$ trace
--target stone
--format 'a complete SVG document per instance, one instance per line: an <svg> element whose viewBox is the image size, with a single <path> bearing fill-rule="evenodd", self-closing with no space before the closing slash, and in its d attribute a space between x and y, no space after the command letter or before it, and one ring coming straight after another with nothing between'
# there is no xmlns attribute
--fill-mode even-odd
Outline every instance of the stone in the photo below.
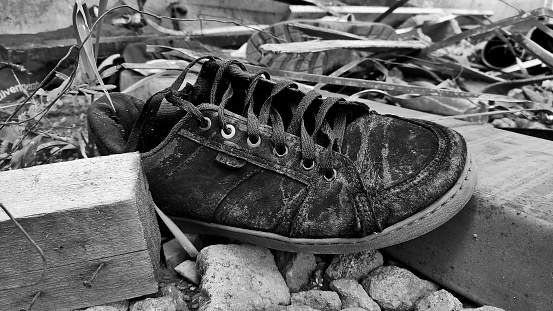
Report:
<svg viewBox="0 0 553 311"><path fill-rule="evenodd" d="M161 297L157 298L146 298L146 299L133 302L130 307L130 311L177 311L176 306L173 301L171 297Z"/></svg>
<svg viewBox="0 0 553 311"><path fill-rule="evenodd" d="M409 311L413 309L415 302L431 293L438 290L437 285L431 282L419 278L411 272L403 268L392 266L382 266L371 272L362 282L362 286L372 299L378 303L382 310L389 311Z"/></svg>
<svg viewBox="0 0 553 311"><path fill-rule="evenodd" d="M224 244L226 245L211 245L202 249L197 258L197 264L201 277L200 289L201 294L199 307L199 311L216 311L223 310L227 311L260 310L269 305L290 305L290 293L282 276L277 269L272 253L266 248L250 245Z"/></svg>
<svg viewBox="0 0 553 311"><path fill-rule="evenodd" d="M168 297L171 298L176 307L176 311L187 311L189 310L186 303L184 293L180 290L178 289L174 283L172 283L164 286L160 288L159 295L164 297Z"/></svg>
<svg viewBox="0 0 553 311"><path fill-rule="evenodd" d="M176 238L174 238L169 241L163 244L162 247L165 259L166 265L169 269L174 269L178 265L184 261L191 258L185 250L180 244ZM200 239L197 234L191 234L185 233L185 235L195 247L199 250L203 247Z"/></svg>
<svg viewBox="0 0 553 311"><path fill-rule="evenodd" d="M123 300L121 301L115 302L103 305L91 307L84 309L81 310L83 311L127 311L129 307L129 301L127 300Z"/></svg>
<svg viewBox="0 0 553 311"><path fill-rule="evenodd" d="M358 282L354 280L348 279L341 279L339 280L335 280L330 283L330 289L338 293L342 303L342 308L361 308L365 310L372 311L381 311L381 310L377 303L372 299Z"/></svg>
<svg viewBox="0 0 553 311"><path fill-rule="evenodd" d="M200 276L198 270L196 266L196 262L189 260L185 260L185 261L181 263L173 269L176 271L176 272L188 281L196 285L200 285Z"/></svg>
<svg viewBox="0 0 553 311"><path fill-rule="evenodd" d="M262 310L264 311L319 311L319 310L311 308L312 307L301 305L291 305L287 306L275 305L271 305Z"/></svg>
<svg viewBox="0 0 553 311"><path fill-rule="evenodd" d="M447 291L442 289L436 292L434 292L416 302L415 306L417 311L460 311L463 307L462 303L455 297Z"/></svg>
<svg viewBox="0 0 553 311"><path fill-rule="evenodd" d="M468 308L462 310L464 311L506 311L503 309L491 306L481 306L483 307L475 308Z"/></svg>
<svg viewBox="0 0 553 311"><path fill-rule="evenodd" d="M286 283L291 292L298 292L301 290L306 288L309 284L311 276L318 266L314 255L305 253L292 253L280 251L277 251L275 257L276 264Z"/></svg>
<svg viewBox="0 0 553 311"><path fill-rule="evenodd" d="M308 306L297 306L293 305L291 306L287 306L285 310L288 311L320 311L317 309L315 309Z"/></svg>
<svg viewBox="0 0 553 311"><path fill-rule="evenodd" d="M342 304L339 296L336 292L330 291L312 290L297 293L293 293L291 297L291 301L292 305L304 306L308 306L318 310L325 311L336 311L341 310Z"/></svg>
<svg viewBox="0 0 553 311"><path fill-rule="evenodd" d="M366 309L357 307L349 307L351 308L347 308L340 310L343 311L366 311Z"/></svg>
<svg viewBox="0 0 553 311"><path fill-rule="evenodd" d="M338 279L352 279L360 281L362 277L366 275L375 269L383 265L383 258L380 252L373 250L368 251L348 254L341 254L334 256L325 274L330 281Z"/></svg>

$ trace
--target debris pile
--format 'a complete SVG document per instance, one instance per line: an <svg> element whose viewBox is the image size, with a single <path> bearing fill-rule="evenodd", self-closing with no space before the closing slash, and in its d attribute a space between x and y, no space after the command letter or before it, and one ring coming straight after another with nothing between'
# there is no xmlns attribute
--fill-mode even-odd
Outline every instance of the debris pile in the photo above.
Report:
<svg viewBox="0 0 553 311"><path fill-rule="evenodd" d="M430 281L420 278L400 265L391 261L384 263L382 254L378 250L346 255L316 255L304 253L297 254L270 250L261 247L241 244L215 244L203 248L194 264L188 265L184 274L180 268L175 268L182 278L177 277L169 270L165 270L165 277L160 284L160 291L152 297L135 299L116 303L121 306L130 306L129 311L148 310L206 311L215 310L245 310L288 311L297 310L314 311L318 310L325 311L355 310L374 311L386 310L393 311L409 310L424 311L433 311L504 310L488 306L477 308L463 308L463 303L451 293ZM111 310L117 307L113 304L84 309L83 311ZM320 282L304 275L314 275L312 271L320 271L324 276ZM192 274L200 276L199 282L187 276ZM116 310L128 310L124 307Z"/></svg>

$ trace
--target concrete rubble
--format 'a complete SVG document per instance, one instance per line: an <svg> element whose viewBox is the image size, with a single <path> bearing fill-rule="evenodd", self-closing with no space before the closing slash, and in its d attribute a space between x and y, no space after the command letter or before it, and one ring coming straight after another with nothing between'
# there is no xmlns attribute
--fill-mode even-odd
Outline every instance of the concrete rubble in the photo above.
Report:
<svg viewBox="0 0 553 311"><path fill-rule="evenodd" d="M350 254L342 254L334 256L334 257L330 265L327 269L325 273L329 280L344 279L354 279L358 281L365 275L377 268L383 265L383 258L379 251L373 250L368 250L370 251Z"/></svg>
<svg viewBox="0 0 553 311"><path fill-rule="evenodd" d="M127 300L122 300L124 301L120 301L104 305L87 308L82 311L127 311L129 307L129 301Z"/></svg>
<svg viewBox="0 0 553 311"><path fill-rule="evenodd" d="M354 254L334 255L330 265L324 263L320 257L309 254L298 254L275 251L252 245L226 244L209 245L201 250L196 262L189 260L180 263L175 269L183 278L177 283L161 284L158 294L151 296L111 304L84 309L88 311L225 311L239 310L280 311L504 311L503 309L487 306L476 308L472 305L464 306L455 295L426 280L422 279L406 269L393 265L394 261L389 261L386 266L382 256L377 250ZM317 271L317 260L321 265L326 283L314 289L305 290L307 283ZM198 283L191 277L183 276L198 274ZM186 267L186 274L179 271Z"/></svg>
<svg viewBox="0 0 553 311"><path fill-rule="evenodd" d="M199 285L200 281L200 276L197 269L196 268L196 262L191 260L187 260L182 262L175 267L174 266L175 271L185 279L190 282L196 285Z"/></svg>
<svg viewBox="0 0 553 311"><path fill-rule="evenodd" d="M417 311L458 311L462 309L462 303L455 297L450 293L443 289L436 292L434 292L418 301L415 306Z"/></svg>
<svg viewBox="0 0 553 311"><path fill-rule="evenodd" d="M313 308L317 310L326 311L338 311L342 309L342 304L338 294L336 292L328 291L314 290L311 290L292 294L291 301L292 305L297 305L308 306Z"/></svg>
<svg viewBox="0 0 553 311"><path fill-rule="evenodd" d="M379 306L367 293L363 288L356 280L346 279L342 279L338 280L335 280L330 283L330 289L338 293L342 302L342 308L360 308L364 310L373 311L379 311L381 310Z"/></svg>
<svg viewBox="0 0 553 311"><path fill-rule="evenodd" d="M275 304L287 305L290 301L290 293L282 276L278 270L272 254L268 249L250 245L214 245L203 248L197 259L197 264L201 277L201 282L200 286L202 295L199 310L204 311L229 310L251 310L260 309L268 305Z"/></svg>
<svg viewBox="0 0 553 311"><path fill-rule="evenodd" d="M382 266L372 271L363 279L362 284L366 292L386 311L408 311L412 310L416 302L433 292L438 290L438 286L430 281L420 279L411 272L403 268L392 266Z"/></svg>
<svg viewBox="0 0 553 311"><path fill-rule="evenodd" d="M177 311L176 305L173 300L169 297L162 297L158 298L148 298L131 303L130 307L130 311L154 311L152 310L161 311Z"/></svg>
<svg viewBox="0 0 553 311"><path fill-rule="evenodd" d="M317 266L316 258L313 254L299 253L301 254L293 253L276 251L275 260L279 270L283 276L287 285L291 292L298 292L309 284L310 279Z"/></svg>

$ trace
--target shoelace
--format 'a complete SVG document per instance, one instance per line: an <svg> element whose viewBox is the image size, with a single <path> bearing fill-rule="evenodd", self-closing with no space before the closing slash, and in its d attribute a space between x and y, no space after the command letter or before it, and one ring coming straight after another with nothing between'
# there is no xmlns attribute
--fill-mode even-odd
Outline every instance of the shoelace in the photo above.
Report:
<svg viewBox="0 0 553 311"><path fill-rule="evenodd" d="M247 118L247 143L250 148L257 148L261 143L261 125L268 125L270 119L273 132L271 136L273 147L273 153L278 157L285 157L288 153L285 136L289 133L300 137L302 158L301 165L304 170L312 170L318 162L325 179L331 182L336 176L336 171L333 167L333 149L340 153L346 128L346 110L341 107L332 116L327 113L336 105L346 103L345 99L330 97L323 100L316 114L313 130L311 134L307 131L304 118L306 112L322 95L315 91L311 91L305 94L293 113L293 117L286 130L282 117L272 102L274 97L288 88L298 88L295 83L288 81L279 81L273 88L270 94L261 107L259 115L254 114L254 105L253 94L260 79L270 80L270 75L265 71L260 71L253 76L246 93L245 103L242 115ZM196 59L189 64L170 87L153 95L146 103L141 114L130 135L127 146L129 151L137 150L140 133L151 124L153 118L157 113L161 102L164 98L171 103L189 113L198 123L200 128L206 129L211 126L211 120L203 115L201 105L197 106L183 98L186 90L178 91L184 80L188 71L197 63L202 60L221 61L213 56L207 56ZM225 108L234 93L230 82L218 105L216 98L223 76L230 66L235 65L243 71L247 71L244 65L237 60L225 61L219 68L213 82L210 95L210 104L218 107L218 120L221 127L221 135L228 140L233 137L236 130L233 125L228 122ZM320 132L328 138L328 143L317 161L316 152L317 138Z"/></svg>

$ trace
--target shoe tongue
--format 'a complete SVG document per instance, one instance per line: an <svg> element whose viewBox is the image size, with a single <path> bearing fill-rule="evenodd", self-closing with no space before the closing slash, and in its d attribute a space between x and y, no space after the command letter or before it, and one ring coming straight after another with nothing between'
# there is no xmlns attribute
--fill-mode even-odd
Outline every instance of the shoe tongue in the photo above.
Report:
<svg viewBox="0 0 553 311"><path fill-rule="evenodd" d="M247 92L253 77L252 73L242 71L236 66L230 66L217 86L216 99L215 105L220 104L224 93L227 89L230 83L234 92L232 97L225 107L225 109L237 114L244 116L247 108L246 101ZM206 62L202 67L195 84L194 89L189 98L196 105L210 102L211 93L214 83L215 78L219 65L214 62ZM282 102L285 96L279 95L273 99L273 104L279 103L274 107L278 109L285 124L289 123L292 117L292 111L297 105L301 99L301 93L288 99L285 104ZM270 94L275 83L259 80L254 91L254 111L258 114L261 107Z"/></svg>
<svg viewBox="0 0 553 311"><path fill-rule="evenodd" d="M234 113L245 116L247 107L245 101L247 91L253 76L251 73L245 72L235 66L230 66L219 84L216 97L217 98L216 105L220 104L221 99L229 84L232 84L233 90L233 96L225 108ZM206 62L202 67L189 98L196 105L210 102L211 91L214 83L215 76L219 67L216 62ZM289 125L293 117L294 112L305 95L302 91L295 89L286 89L273 98L273 107L277 109L283 120L285 127ZM254 96L254 110L257 115L261 107L270 94L275 84L264 80L259 80L255 89ZM304 119L308 132L311 133L314 126L317 111L322 103L322 99L317 99L310 107L304 115ZM362 115L365 109L360 107L351 106L352 110L348 117L348 128L354 119ZM324 147L328 142L327 137L320 130L316 143ZM327 116L332 116L336 108L331 108ZM300 133L291 133L298 136Z"/></svg>

